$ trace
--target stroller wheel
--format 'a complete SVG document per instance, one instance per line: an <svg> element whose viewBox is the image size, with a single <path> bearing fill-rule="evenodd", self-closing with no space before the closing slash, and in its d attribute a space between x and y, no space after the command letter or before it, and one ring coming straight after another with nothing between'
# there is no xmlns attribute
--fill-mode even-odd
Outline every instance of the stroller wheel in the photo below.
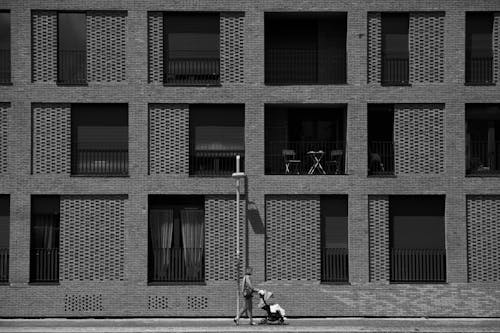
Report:
<svg viewBox="0 0 500 333"><path fill-rule="evenodd" d="M267 324L267 318L263 318L259 323L260 325Z"/></svg>

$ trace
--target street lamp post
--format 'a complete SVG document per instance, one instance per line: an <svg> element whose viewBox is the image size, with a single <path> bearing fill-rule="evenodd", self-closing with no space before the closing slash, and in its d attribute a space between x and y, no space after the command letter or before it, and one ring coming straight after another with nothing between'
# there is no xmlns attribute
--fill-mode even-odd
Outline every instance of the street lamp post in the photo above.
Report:
<svg viewBox="0 0 500 333"><path fill-rule="evenodd" d="M236 275L236 286L237 284L236 293L236 317L239 313L239 304L240 300L239 293L240 293L239 289L240 257L240 238L239 240L240 230L239 226L240 220L240 180L245 179L245 173L240 171L240 155L236 155L236 172L231 175L236 181Z"/></svg>

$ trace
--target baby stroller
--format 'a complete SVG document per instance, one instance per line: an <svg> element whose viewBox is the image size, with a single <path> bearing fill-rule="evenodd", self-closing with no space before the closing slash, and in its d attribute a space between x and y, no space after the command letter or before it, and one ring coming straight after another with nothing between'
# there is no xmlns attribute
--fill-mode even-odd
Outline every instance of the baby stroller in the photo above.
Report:
<svg viewBox="0 0 500 333"><path fill-rule="evenodd" d="M269 299L273 297L273 293L265 290L259 290L258 294L259 294L260 299L258 307L266 311L267 315L266 318L262 319L258 324L271 324L286 325L289 324L285 322L286 318L285 316L286 314L284 309L278 304L273 304L272 300Z"/></svg>

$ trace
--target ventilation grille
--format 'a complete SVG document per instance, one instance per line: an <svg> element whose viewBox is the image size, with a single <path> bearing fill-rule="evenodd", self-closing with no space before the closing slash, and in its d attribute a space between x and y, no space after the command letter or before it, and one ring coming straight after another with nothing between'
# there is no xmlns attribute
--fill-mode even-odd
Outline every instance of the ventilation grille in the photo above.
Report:
<svg viewBox="0 0 500 333"><path fill-rule="evenodd" d="M168 308L168 297L166 296L149 296L148 301L148 310L167 310Z"/></svg>
<svg viewBox="0 0 500 333"><path fill-rule="evenodd" d="M198 310L207 309L208 307L208 298L204 296L187 296L187 306L188 310Z"/></svg>
<svg viewBox="0 0 500 333"><path fill-rule="evenodd" d="M55 82L57 78L57 15L55 11L32 11L32 78L33 82Z"/></svg>
<svg viewBox="0 0 500 333"><path fill-rule="evenodd" d="M369 196L369 257L370 263L369 268L370 270L369 275L370 281L389 281L389 198L386 196Z"/></svg>
<svg viewBox="0 0 500 333"><path fill-rule="evenodd" d="M222 83L244 83L244 17L243 13L232 13L222 12L220 18L220 35L221 79Z"/></svg>
<svg viewBox="0 0 500 333"><path fill-rule="evenodd" d="M7 172L8 162L8 111L10 108L10 103L0 103L0 173L4 173Z"/></svg>
<svg viewBox="0 0 500 333"><path fill-rule="evenodd" d="M368 83L381 83L381 49L382 45L381 40L382 37L381 14L380 12L369 12L368 15Z"/></svg>
<svg viewBox="0 0 500 333"><path fill-rule="evenodd" d="M85 294L83 295L65 295L64 306L64 312L98 312L103 311L102 298L102 294Z"/></svg>
<svg viewBox="0 0 500 333"><path fill-rule="evenodd" d="M148 65L148 79L150 83L163 83L163 12L148 12L148 58L149 56Z"/></svg>

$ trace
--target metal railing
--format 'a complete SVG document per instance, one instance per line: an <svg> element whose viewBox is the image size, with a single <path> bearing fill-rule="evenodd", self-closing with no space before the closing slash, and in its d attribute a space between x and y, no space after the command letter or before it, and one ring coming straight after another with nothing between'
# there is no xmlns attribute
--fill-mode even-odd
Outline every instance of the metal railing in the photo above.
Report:
<svg viewBox="0 0 500 333"><path fill-rule="evenodd" d="M36 248L32 249L31 258L31 282L57 282L59 279L59 248L46 249L48 248Z"/></svg>
<svg viewBox="0 0 500 333"><path fill-rule="evenodd" d="M0 282L8 282L9 276L9 249L7 248L0 248Z"/></svg>
<svg viewBox="0 0 500 333"><path fill-rule="evenodd" d="M390 59L384 58L382 61L382 84L387 85L405 85L409 83L409 58Z"/></svg>
<svg viewBox="0 0 500 333"><path fill-rule="evenodd" d="M488 146L488 141L471 141L469 148L469 154L470 158L469 163L470 167L467 171L467 173L472 174L500 174L500 141L495 141L495 153L489 151Z"/></svg>
<svg viewBox="0 0 500 333"><path fill-rule="evenodd" d="M65 84L87 84L86 51L84 50L59 50L58 55L58 83Z"/></svg>
<svg viewBox="0 0 500 333"><path fill-rule="evenodd" d="M165 67L165 84L180 85L215 85L220 83L220 58L169 58Z"/></svg>
<svg viewBox="0 0 500 333"><path fill-rule="evenodd" d="M307 152L314 151L323 151L324 153L319 162L324 170L326 174L345 174L345 143L340 141L336 142L320 141L271 141L266 144L265 163L266 174L276 175L293 174L306 175L315 163L314 158ZM283 156L283 150L293 150L295 153L293 160L299 161L289 168L291 172L287 172L286 162ZM342 151L341 155L334 158L330 155L332 151ZM317 168L313 174L324 174Z"/></svg>
<svg viewBox="0 0 500 333"><path fill-rule="evenodd" d="M0 50L0 84L7 84L11 82L11 59L10 50L8 50L2 49L4 50Z"/></svg>
<svg viewBox="0 0 500 333"><path fill-rule="evenodd" d="M128 175L128 150L122 149L73 149L71 165L72 174L79 175L118 176Z"/></svg>
<svg viewBox="0 0 500 333"><path fill-rule="evenodd" d="M493 84L493 57L468 57L466 63L466 83L473 84Z"/></svg>
<svg viewBox="0 0 500 333"><path fill-rule="evenodd" d="M265 52L265 84L340 84L346 82L346 57L321 52L316 49L280 49L268 48Z"/></svg>
<svg viewBox="0 0 500 333"><path fill-rule="evenodd" d="M150 282L195 282L204 281L205 272L204 261L204 248L190 248L186 249L182 248L153 248L151 251L149 267L150 276L149 278Z"/></svg>
<svg viewBox="0 0 500 333"><path fill-rule="evenodd" d="M392 248L390 253L391 281L394 282L446 282L446 251L443 249L408 249Z"/></svg>
<svg viewBox="0 0 500 333"><path fill-rule="evenodd" d="M241 155L241 161L240 165L244 172L244 151L222 151L208 150L202 151L198 150L193 152L190 156L189 168L190 170L190 175L201 176L231 176L236 169L236 155Z"/></svg>
<svg viewBox="0 0 500 333"><path fill-rule="evenodd" d="M391 141L373 141L369 143L369 152L370 152L368 160L368 173L371 175L390 175L394 174L394 143ZM379 156L380 161L376 160Z"/></svg>
<svg viewBox="0 0 500 333"><path fill-rule="evenodd" d="M326 282L348 282L348 248L322 248L321 267L321 281Z"/></svg>

